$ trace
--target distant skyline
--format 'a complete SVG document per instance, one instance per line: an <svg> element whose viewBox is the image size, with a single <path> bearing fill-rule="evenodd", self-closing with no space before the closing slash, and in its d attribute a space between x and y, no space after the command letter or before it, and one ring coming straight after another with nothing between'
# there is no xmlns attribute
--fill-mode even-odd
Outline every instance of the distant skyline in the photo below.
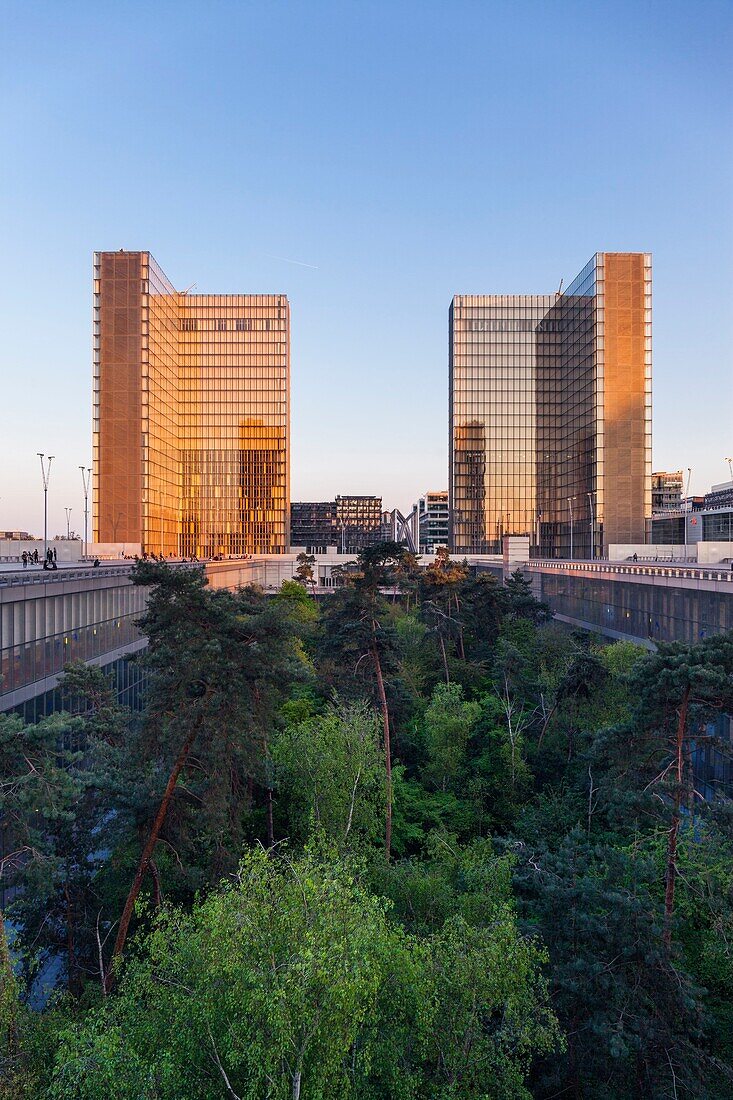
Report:
<svg viewBox="0 0 733 1100"><path fill-rule="evenodd" d="M653 255L654 363L654 469L692 468L691 492L729 479L726 456L733 455L733 75L733 4L726 2L502 3L238 3L37 3L4 3L0 74L4 168L0 181L3 251L0 291L4 324L0 424L0 527L43 532L43 499L38 451L55 454L49 497L49 532L66 532L65 506L72 506L71 528L84 529L80 464L91 465L91 358L92 252L107 249L149 249L181 290L195 280L197 293L286 293L292 310L292 499L332 500L338 492L382 494L385 507L408 509L425 490L448 488L448 309L454 293L551 293L577 273L596 251L650 251Z"/></svg>

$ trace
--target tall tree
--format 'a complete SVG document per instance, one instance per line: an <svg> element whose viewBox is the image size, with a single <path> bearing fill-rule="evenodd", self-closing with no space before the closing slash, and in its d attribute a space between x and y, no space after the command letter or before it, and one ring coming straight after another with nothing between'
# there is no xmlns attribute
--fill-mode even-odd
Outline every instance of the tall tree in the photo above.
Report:
<svg viewBox="0 0 733 1100"><path fill-rule="evenodd" d="M665 876L665 920L663 937L668 949L672 942L674 920L679 836L684 820L692 822L703 801L694 784L693 753L707 743L716 743L716 736L708 728L720 714L733 712L733 636L716 635L696 644L680 643L663 644L635 665L628 681L637 705L629 722L598 737L593 750L594 761L606 775L601 789L617 828L631 832L640 822L664 825L667 841Z"/></svg>
<svg viewBox="0 0 733 1100"><path fill-rule="evenodd" d="M371 674L376 701L382 718L384 753L386 772L385 825L385 854L389 860L391 849L393 786L390 712L385 673L396 663L397 641L389 621L388 608L382 594L394 580L395 572L403 563L406 551L399 543L385 542L365 549L358 556L356 570L347 577L348 587L333 600L324 616L324 655L347 666L351 678L367 669Z"/></svg>
<svg viewBox="0 0 733 1100"><path fill-rule="evenodd" d="M140 623L149 640L142 661L150 676L149 698L141 750L161 759L165 785L142 830L142 849L119 923L112 959L106 974L107 989L112 985L116 964L123 952L136 902L157 845L179 793L190 804L189 788L178 786L183 773L190 768L193 784L205 777L207 797L198 799L197 817L206 814L215 843L224 828L235 823L229 811L244 799L247 775L260 774L267 796L268 841L273 843L271 766L269 756L269 731L288 678L298 675L291 620L281 607L251 589L208 591L202 570L172 569L164 564L140 562L133 573L133 582L150 587L149 605Z"/></svg>
<svg viewBox="0 0 733 1100"><path fill-rule="evenodd" d="M429 759L422 773L429 783L440 790L452 789L457 794L464 794L467 751L472 730L480 712L479 703L465 700L461 686L457 684L438 684L425 711L424 720L425 741Z"/></svg>
<svg viewBox="0 0 733 1100"><path fill-rule="evenodd" d="M277 737L273 752L280 786L287 792L290 822L302 839L313 829L321 830L341 849L358 839L370 841L377 836L384 798L385 768L381 740L379 715L362 699L346 705L332 705L324 713L285 727Z"/></svg>
<svg viewBox="0 0 733 1100"><path fill-rule="evenodd" d="M534 1097L603 1097L614 1100L716 1095L710 1088L719 1072L706 1050L701 994L683 971L673 964L661 940L663 909L655 889L655 865L641 854L587 841L583 828L577 828L559 841L553 836L550 846L528 842L514 846L518 859L515 880L527 926L540 934L549 952L551 1001L567 1036L568 1056L540 1064L534 1082Z"/></svg>
<svg viewBox="0 0 733 1100"><path fill-rule="evenodd" d="M534 623L538 624L549 620L551 615L549 606L535 597L532 588L531 581L523 574L521 570L517 568L510 576L506 582L505 587L509 602L509 613L516 618L525 618Z"/></svg>

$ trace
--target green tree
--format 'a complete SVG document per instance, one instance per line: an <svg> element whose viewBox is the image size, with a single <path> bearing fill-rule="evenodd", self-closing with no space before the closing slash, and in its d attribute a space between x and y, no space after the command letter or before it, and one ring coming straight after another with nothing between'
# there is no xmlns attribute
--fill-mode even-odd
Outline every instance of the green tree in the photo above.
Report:
<svg viewBox="0 0 733 1100"><path fill-rule="evenodd" d="M515 879L528 928L540 934L549 952L551 1001L569 1041L567 1058L541 1063L534 1080L534 1095L538 1098L566 1095L579 1098L655 1100L676 1095L713 1096L709 1088L720 1073L706 1052L700 994L681 969L673 964L662 942L663 908L655 889L656 872L652 861L635 851L625 852L607 845L589 843L583 830L577 828L551 847L527 843L515 847L518 859Z"/></svg>
<svg viewBox="0 0 733 1100"><path fill-rule="evenodd" d="M65 782L74 792L66 813L56 815L50 824L49 837L53 845L53 860L46 888L39 890L31 869L15 907L23 944L64 959L68 991L79 998L90 978L101 981L100 948L117 913L119 884L110 863L110 853L131 837L134 806L140 793L140 781L128 763L127 750L131 736L129 713L118 705L112 680L98 668L77 661L67 666L59 683L68 717L59 718L66 724L61 738L57 740L58 762L63 766Z"/></svg>
<svg viewBox="0 0 733 1100"><path fill-rule="evenodd" d="M296 558L297 566L294 575L297 581L305 587L315 584L314 577L314 567L316 560L315 556L302 551Z"/></svg>
<svg viewBox="0 0 733 1100"><path fill-rule="evenodd" d="M349 1054L373 1009L391 938L381 902L364 891L335 857L270 858L263 850L253 850L244 857L235 880L196 905L190 915L174 912L161 915L140 957L129 964L118 995L87 1019L84 1029L67 1032L52 1095L58 1098L204 1098L238 1096L245 1100L307 1096L334 1097L351 1095Z"/></svg>
<svg viewBox="0 0 733 1100"><path fill-rule="evenodd" d="M386 773L385 822L385 855L390 859L391 847L393 791L392 769L391 720L386 675L397 666L398 642L389 621L388 608L381 592L390 586L402 566L407 552L399 543L385 542L364 549L358 556L356 571L348 576L348 587L333 598L323 616L323 655L347 670L346 679L353 679L357 671L370 676L373 695L382 718L384 754Z"/></svg>
<svg viewBox="0 0 733 1100"><path fill-rule="evenodd" d="M17 716L0 715L0 897L11 898L9 915L0 908L0 1096L9 1100L37 1095L33 1047L37 1031L34 1018L23 1002L26 982L22 979L31 968L34 935L26 935L28 928L14 926L19 899L26 891L32 895L39 907L47 905L54 895L59 862L54 835L61 822L73 819L76 800L80 796L82 785L71 767L79 758L69 747L73 739L73 724L66 716L56 715L33 724L26 724ZM12 917L15 932L11 955L8 915Z"/></svg>
<svg viewBox="0 0 733 1100"><path fill-rule="evenodd" d="M233 832L239 832L247 793L247 777L259 774L267 795L268 842L273 842L272 787L269 736L288 679L298 678L300 666L293 643L293 619L279 606L252 589L206 591L207 580L202 570L172 569L165 564L139 562L133 573L133 583L150 586L149 604L140 624L149 641L142 659L150 677L147 712L139 747L142 760L155 759L165 784L151 795L147 819L141 822L142 850L120 918L111 962L106 975L107 989L112 985L115 964L123 952L135 905L159 840L176 806L184 806L183 822L192 820L200 838L203 829L217 859L226 859Z"/></svg>
<svg viewBox="0 0 733 1100"><path fill-rule="evenodd" d="M422 772L430 784L443 791L450 789L459 794L464 794L466 762L469 739L480 710L479 703L466 701L460 684L437 684L424 714L425 742L429 760Z"/></svg>
<svg viewBox="0 0 733 1100"><path fill-rule="evenodd" d="M531 581L525 577L521 570L517 568L505 583L505 588L509 603L508 611L513 618L524 618L536 624L548 621L551 616L549 606L536 598L533 593Z"/></svg>
<svg viewBox="0 0 733 1100"><path fill-rule="evenodd" d="M355 837L373 841L378 833L381 809L384 803L385 766L381 743L379 717L365 701L356 701L346 705L329 707L325 713L283 728L274 744L273 757L279 772L280 784L285 789L290 809L290 818L302 839L314 828L322 831L341 848Z"/></svg>
<svg viewBox="0 0 733 1100"><path fill-rule="evenodd" d="M526 760L525 741L526 717L523 711L515 712L512 703L494 692L480 697L478 716L473 729L469 751L467 792L476 806L477 822L483 827L504 832L514 824L520 809L532 792L532 774Z"/></svg>
<svg viewBox="0 0 733 1100"><path fill-rule="evenodd" d="M465 656L459 593L468 573L467 568L451 559L447 548L441 547L436 552L435 559L422 572L419 579L422 618L436 639L440 650L446 683L450 682L448 646L463 660Z"/></svg>
<svg viewBox="0 0 733 1100"><path fill-rule="evenodd" d="M465 648L465 658L482 674L489 672L494 661L497 642L508 608L506 590L492 573L483 573L473 577L467 577L460 589L460 610Z"/></svg>
<svg viewBox="0 0 733 1100"><path fill-rule="evenodd" d="M294 1100L310 1096L325 1100L443 1100L528 1099L525 1079L533 1056L558 1044L558 1034L539 971L543 954L519 935L511 899L504 894L476 903L493 918L487 924L454 915L426 936L413 935L388 916L388 904L365 889L359 867L328 849L297 856L254 850L245 855L235 880L195 904L191 913L163 912L123 976L117 993L86 1016L83 1026L65 1029L50 1095L56 1100L207 1098Z"/></svg>
<svg viewBox="0 0 733 1100"><path fill-rule="evenodd" d="M604 797L616 806L616 818L623 810L652 823L664 822L667 833L664 942L670 948L673 930L677 876L677 851L684 810L688 820L693 820L701 800L694 789L693 748L716 739L706 731L706 725L721 713L733 711L733 635L716 635L697 644L677 643L663 644L636 665L630 679L630 688L638 703L630 723L599 740L595 755L606 772Z"/></svg>

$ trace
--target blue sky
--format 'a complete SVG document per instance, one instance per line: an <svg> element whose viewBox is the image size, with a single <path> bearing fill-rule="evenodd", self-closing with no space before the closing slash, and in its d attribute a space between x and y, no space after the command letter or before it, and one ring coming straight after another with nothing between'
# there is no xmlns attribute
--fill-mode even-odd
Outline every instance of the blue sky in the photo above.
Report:
<svg viewBox="0 0 733 1100"><path fill-rule="evenodd" d="M648 250L654 254L654 468L692 467L694 491L728 478L724 456L733 455L733 114L733 4L726 2L440 2L134 2L48 2L0 3L0 185L2 344L0 527L42 530L42 495L37 450L56 454L50 497L51 531L64 529L64 506L73 506L72 528L81 522L80 464L90 457L91 256L94 249L149 248L175 284L205 292L286 292L292 307L292 499L326 499L338 492L373 492L405 510L423 490L447 485L447 311L453 293L547 293L574 276L596 250Z"/></svg>

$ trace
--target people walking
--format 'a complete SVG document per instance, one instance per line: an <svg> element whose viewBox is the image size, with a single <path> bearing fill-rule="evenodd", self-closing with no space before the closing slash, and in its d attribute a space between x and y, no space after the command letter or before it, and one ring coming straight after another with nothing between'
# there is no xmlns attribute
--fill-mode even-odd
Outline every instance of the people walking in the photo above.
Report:
<svg viewBox="0 0 733 1100"><path fill-rule="evenodd" d="M28 555L27 551L23 551L22 556L22 558L23 568L26 569L28 564Z"/></svg>
<svg viewBox="0 0 733 1100"><path fill-rule="evenodd" d="M33 552L33 560L35 564L39 564L39 559L38 550L36 547Z"/></svg>

